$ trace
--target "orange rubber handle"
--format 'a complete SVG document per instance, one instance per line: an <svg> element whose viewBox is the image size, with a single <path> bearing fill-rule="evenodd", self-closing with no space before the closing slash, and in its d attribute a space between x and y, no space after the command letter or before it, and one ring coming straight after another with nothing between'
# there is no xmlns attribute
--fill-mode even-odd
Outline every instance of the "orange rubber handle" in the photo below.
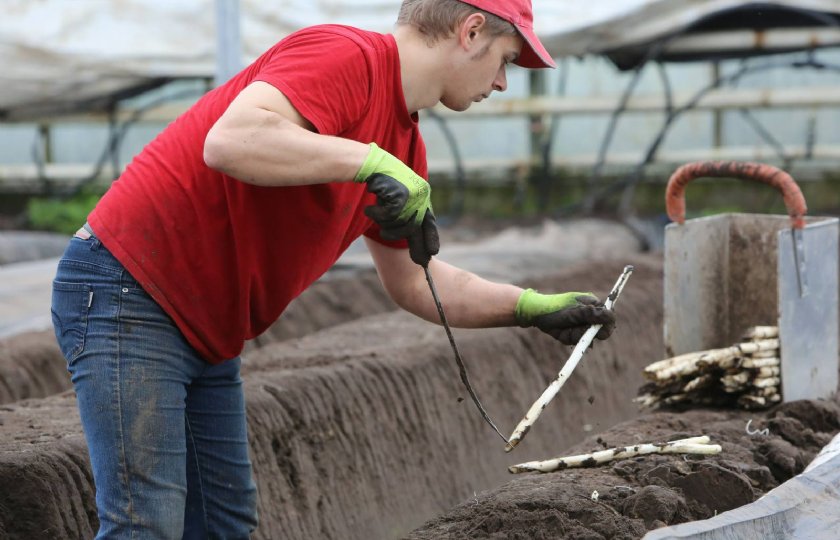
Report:
<svg viewBox="0 0 840 540"><path fill-rule="evenodd" d="M787 173L775 167L765 164L728 161L704 161L686 164L680 167L673 173L668 182L666 190L666 211L672 221L683 224L685 220L685 208L684 191L687 184L692 180L699 177L723 177L757 181L766 183L778 189L782 194L793 228L800 229L804 227L804 216L807 211L805 200L799 187L793 178Z"/></svg>

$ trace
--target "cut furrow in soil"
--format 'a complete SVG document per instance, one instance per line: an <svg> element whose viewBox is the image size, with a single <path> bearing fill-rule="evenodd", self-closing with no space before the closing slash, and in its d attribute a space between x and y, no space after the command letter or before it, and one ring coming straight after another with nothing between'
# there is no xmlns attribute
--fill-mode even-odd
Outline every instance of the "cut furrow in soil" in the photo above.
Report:
<svg viewBox="0 0 840 540"><path fill-rule="evenodd" d="M555 272L546 270L607 253L617 255L637 253L639 245L629 230L619 224L600 220L588 219L560 223L546 222L541 227L509 228L477 243L444 242L447 259L463 267L503 281L520 281L523 277ZM312 285L290 304L278 321L261 335L246 344L243 354L247 356L265 345L304 336L357 318L394 310L396 306L383 289L374 270L364 265L370 264L369 256L365 255L348 264L339 263L321 279ZM48 330L0 339L0 404L26 399L45 397L69 389L71 385L64 360L55 342L52 330ZM479 237L487 237L487 231L475 231ZM559 251L553 248L562 240L563 250Z"/></svg>
<svg viewBox="0 0 840 540"><path fill-rule="evenodd" d="M384 290L375 271L371 269L344 271L340 277L329 276L313 284L289 305L277 322L262 334L247 344L245 354L271 343L302 337L311 333L362 317L398 309Z"/></svg>
<svg viewBox="0 0 840 540"><path fill-rule="evenodd" d="M247 344L243 354L247 355L265 344L300 337L342 323L368 315L394 310L396 306L388 297L373 270L360 270L351 277L330 278L317 282L291 303L280 319L263 334ZM0 404L52 395L72 388L65 361L58 347L52 330L21 334L0 340Z"/></svg>

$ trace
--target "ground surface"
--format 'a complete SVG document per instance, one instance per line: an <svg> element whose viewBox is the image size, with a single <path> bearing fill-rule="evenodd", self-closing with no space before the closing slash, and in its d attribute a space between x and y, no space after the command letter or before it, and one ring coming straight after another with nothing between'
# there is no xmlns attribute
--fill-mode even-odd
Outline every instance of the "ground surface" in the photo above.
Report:
<svg viewBox="0 0 840 540"><path fill-rule="evenodd" d="M639 539L649 530L668 525L706 518L752 502L763 494L799 473L840 428L840 406L831 401L799 401L781 405L763 413L726 410L696 410L684 412L660 412L643 416L611 428L565 451L563 455L583 454L609 447L679 439L706 433L724 449L718 456L653 455L627 459L596 467L519 475L499 488L478 494L416 530L408 537L412 540L458 538L600 540L605 539ZM751 429L768 428L769 435L748 435L745 430L748 420L752 420ZM591 495L598 491L597 502Z"/></svg>
<svg viewBox="0 0 840 540"><path fill-rule="evenodd" d="M248 354L244 368L252 455L259 492L260 528L255 538L395 538L403 535L476 492L504 483L511 460L502 450L503 443L481 419L463 391L444 332L439 326L420 322L412 316L395 312L364 317L297 339L274 342ZM9 403L0 410L0 485L12 487L0 491L0 538L86 538L95 530L90 473L72 391L57 396ZM641 367L662 348L661 338L654 330L661 322L661 263L656 257L636 257L602 265L579 265L526 284L555 290L565 285L584 282L601 295L611 287L621 264L636 263L635 286L625 290L616 339L595 346L538 427L530 433L521 455L531 460L582 439L585 435L636 415L627 405L641 381ZM570 351L538 331L504 328L455 332L477 392L495 421L507 432L555 374ZM627 382L614 389L616 380Z"/></svg>
<svg viewBox="0 0 840 540"><path fill-rule="evenodd" d="M443 329L394 310L362 255L349 253L335 272L306 292L271 330L248 347L244 368L252 456L258 488L261 525L254 538L514 538L639 538L650 528L704 517L747 502L798 472L839 425L835 403L788 404L769 413L706 411L657 413L640 418L630 401L642 383L641 367L662 357L662 261L656 256L631 255L638 249L634 238L614 224L591 221L575 224L549 225L540 230L508 230L469 246L445 243L445 258L480 273L549 291L585 288L605 295L627 262L638 268L617 305L618 327L612 339L592 349L518 449L505 455L502 441L483 422L462 388ZM64 365L49 331L19 336L0 345L0 419L0 539L91 538L96 527L92 480L73 394L68 390ZM507 434L556 373L571 351L535 330L507 328L454 333L475 387L494 420ZM722 456L701 459L654 456L593 469L511 476L506 467L520 462L588 451L608 446L665 440L705 433L725 447ZM743 429L749 418L757 428L770 427L770 436L749 437Z"/></svg>

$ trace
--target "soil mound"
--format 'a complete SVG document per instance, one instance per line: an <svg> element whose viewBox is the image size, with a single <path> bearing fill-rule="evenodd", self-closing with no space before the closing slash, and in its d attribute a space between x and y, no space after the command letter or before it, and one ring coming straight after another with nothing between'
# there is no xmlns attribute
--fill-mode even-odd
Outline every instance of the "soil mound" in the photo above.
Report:
<svg viewBox="0 0 840 540"><path fill-rule="evenodd" d="M730 410L665 411L646 415L616 426L565 451L563 455L582 454L610 447L679 439L702 434L708 435L724 450L717 456L650 455L623 460L592 468L572 469L546 474L532 473L519 477L496 489L478 494L411 533L410 540L456 538L562 538L570 540L637 539L643 537L647 531L668 525L709 518L717 514L752 502L771 489L800 473L840 427L840 405L829 401L798 401L780 405L764 413ZM766 427L767 433L752 431ZM751 420L751 436L746 429Z"/></svg>
<svg viewBox="0 0 840 540"><path fill-rule="evenodd" d="M70 388L71 384L65 361L59 349L53 331L41 331L39 332L29 332L0 340L0 404L13 402L25 399L42 397L58 393Z"/></svg>

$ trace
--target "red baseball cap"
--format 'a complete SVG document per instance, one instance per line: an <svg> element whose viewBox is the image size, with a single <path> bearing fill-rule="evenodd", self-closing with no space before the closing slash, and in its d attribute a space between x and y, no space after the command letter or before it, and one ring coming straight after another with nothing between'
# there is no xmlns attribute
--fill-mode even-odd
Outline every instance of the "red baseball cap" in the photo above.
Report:
<svg viewBox="0 0 840 540"><path fill-rule="evenodd" d="M525 68L542 68L547 67L556 68L556 64L550 55L534 33L533 24L533 14L531 0L460 0L465 3L495 15L513 24L524 40L524 43L519 56L514 63Z"/></svg>

